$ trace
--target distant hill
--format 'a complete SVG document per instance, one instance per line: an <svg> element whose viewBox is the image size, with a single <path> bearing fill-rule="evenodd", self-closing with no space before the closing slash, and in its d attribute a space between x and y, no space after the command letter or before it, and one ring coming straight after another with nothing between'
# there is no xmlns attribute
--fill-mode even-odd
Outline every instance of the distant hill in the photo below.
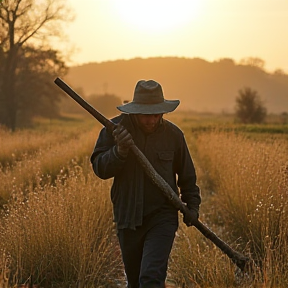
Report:
<svg viewBox="0 0 288 288"><path fill-rule="evenodd" d="M278 73L271 74L266 72L260 68L254 66L237 64L231 59L222 59L218 61L211 62L198 58L188 58L164 57L162 58L146 58L148 59L137 58L129 60L121 60L96 63L91 63L80 66L71 67L68 74L65 79L73 88L82 88L86 96L93 94L114 94L124 100L132 100L135 85L138 80L143 79L153 79L161 83L164 91L164 97L167 99L180 99L181 103L178 109L202 112L225 112L229 113L234 112L235 100L239 90L247 86L258 92L266 107L269 113L280 113L288 111L288 74Z"/></svg>

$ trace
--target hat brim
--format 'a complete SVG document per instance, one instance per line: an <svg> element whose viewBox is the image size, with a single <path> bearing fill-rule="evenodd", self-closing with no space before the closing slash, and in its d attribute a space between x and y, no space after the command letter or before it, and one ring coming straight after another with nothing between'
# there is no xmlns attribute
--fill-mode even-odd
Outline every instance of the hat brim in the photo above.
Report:
<svg viewBox="0 0 288 288"><path fill-rule="evenodd" d="M131 114L163 114L171 112L175 110L179 104L181 102L178 100L163 100L165 101L160 103L154 104L142 104L133 102L133 101L123 105L119 106L117 106L117 109L124 113Z"/></svg>

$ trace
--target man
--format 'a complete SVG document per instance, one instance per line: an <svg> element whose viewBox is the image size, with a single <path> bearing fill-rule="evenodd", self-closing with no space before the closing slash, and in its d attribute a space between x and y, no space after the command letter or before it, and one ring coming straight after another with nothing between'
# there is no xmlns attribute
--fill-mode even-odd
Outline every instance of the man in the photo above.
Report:
<svg viewBox="0 0 288 288"><path fill-rule="evenodd" d="M111 120L118 126L111 135L104 127L101 131L91 158L93 169L96 175L103 179L114 177L111 193L111 199L113 204L114 220L117 226L117 232L129 288L148 288L165 287L165 281L169 257L178 225L178 212L149 177L145 173L143 168L129 148L134 144L140 149L158 173L181 198L191 211L183 219L187 226L191 226L198 219L199 207L201 201L199 188L196 184L196 176L194 166L187 147L183 133L177 126L163 118L163 114L174 111L179 104L179 100L165 100L161 85L153 80L141 80L136 84L133 101L117 107L123 113Z"/></svg>

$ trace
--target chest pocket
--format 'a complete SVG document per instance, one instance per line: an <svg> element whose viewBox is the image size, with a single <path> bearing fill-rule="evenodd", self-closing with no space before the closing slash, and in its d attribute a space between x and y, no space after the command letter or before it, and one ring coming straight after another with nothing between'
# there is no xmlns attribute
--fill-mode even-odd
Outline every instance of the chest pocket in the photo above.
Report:
<svg viewBox="0 0 288 288"><path fill-rule="evenodd" d="M168 175L166 176L171 175L172 172L173 174L173 167L174 151L162 151L157 153L158 155L158 159L159 167L163 172L163 174Z"/></svg>
<svg viewBox="0 0 288 288"><path fill-rule="evenodd" d="M162 152L158 152L158 156L159 160L166 161L173 161L174 153L174 151L160 151Z"/></svg>

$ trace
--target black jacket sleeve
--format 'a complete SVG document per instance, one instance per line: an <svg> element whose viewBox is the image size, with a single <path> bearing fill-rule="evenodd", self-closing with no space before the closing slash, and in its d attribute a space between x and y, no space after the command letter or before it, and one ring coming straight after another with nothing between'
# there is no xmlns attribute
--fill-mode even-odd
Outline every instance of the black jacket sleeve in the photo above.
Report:
<svg viewBox="0 0 288 288"><path fill-rule="evenodd" d="M200 190L196 183L197 179L194 164L188 149L187 144L183 135L182 141L177 157L178 161L177 162L177 169L178 179L177 186L179 187L180 191L181 200L186 203L189 209L193 209L199 212L199 208L201 201Z"/></svg>
<svg viewBox="0 0 288 288"><path fill-rule="evenodd" d="M113 138L111 134L104 127L100 133L93 152L90 159L95 174L102 179L107 179L116 176L121 170L126 160L120 156L117 152L116 146Z"/></svg>

